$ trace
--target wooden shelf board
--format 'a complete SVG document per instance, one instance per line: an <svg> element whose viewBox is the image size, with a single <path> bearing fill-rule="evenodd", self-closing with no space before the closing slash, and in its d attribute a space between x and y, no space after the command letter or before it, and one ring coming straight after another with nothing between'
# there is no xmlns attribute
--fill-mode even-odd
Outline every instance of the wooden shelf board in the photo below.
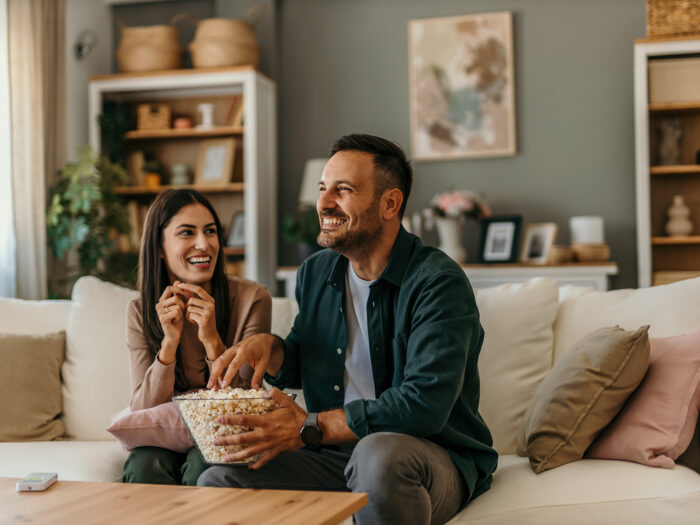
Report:
<svg viewBox="0 0 700 525"><path fill-rule="evenodd" d="M656 43L670 42L685 41L700 40L700 35L696 34L692 35L667 36L669 35L637 38L635 40L635 44Z"/></svg>
<svg viewBox="0 0 700 525"><path fill-rule="evenodd" d="M167 70L144 72L118 73L112 74L91 76L88 80L93 81L109 80L127 78L138 78L181 75L188 75L201 73L224 72L251 71L255 71L254 66L239 66L235 67L223 67L199 68Z"/></svg>
<svg viewBox="0 0 700 525"><path fill-rule="evenodd" d="M143 130L135 130L127 132L125 136L127 140L148 139L171 138L183 138L239 135L243 135L243 127L239 126L218 126L213 128L203 129L194 128L184 129Z"/></svg>
<svg viewBox="0 0 700 525"><path fill-rule="evenodd" d="M700 101L692 101L688 102L659 103L649 103L649 112L667 112L671 111L694 110L700 110Z"/></svg>
<svg viewBox="0 0 700 525"><path fill-rule="evenodd" d="M240 192L244 191L244 183L243 182L232 183L222 186L186 185L172 186L174 185L164 185L156 187L134 186L119 187L115 188L115 193L123 195L154 195L170 189L193 189L205 193L223 193Z"/></svg>
<svg viewBox="0 0 700 525"><path fill-rule="evenodd" d="M700 244L700 236L683 236L682 237L658 236L652 237L652 245L658 246L659 245L685 245Z"/></svg>
<svg viewBox="0 0 700 525"><path fill-rule="evenodd" d="M225 255L245 255L245 248L241 247L230 247L226 246L222 248Z"/></svg>
<svg viewBox="0 0 700 525"><path fill-rule="evenodd" d="M652 175L675 174L685 174L700 173L700 164L689 164L687 165L677 165L655 166L650 166L650 172Z"/></svg>

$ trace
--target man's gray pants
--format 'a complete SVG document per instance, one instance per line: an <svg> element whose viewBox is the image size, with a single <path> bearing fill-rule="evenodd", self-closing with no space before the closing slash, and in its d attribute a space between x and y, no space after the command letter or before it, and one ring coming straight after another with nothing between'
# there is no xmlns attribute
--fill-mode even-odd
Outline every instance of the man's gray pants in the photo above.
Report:
<svg viewBox="0 0 700 525"><path fill-rule="evenodd" d="M374 433L360 440L349 454L325 448L315 451L307 448L281 454L257 471L240 466L213 466L202 473L198 480L198 486L274 489L350 491L368 493L369 504L354 515L358 524L442 524L456 514L468 496L462 477L446 450L428 440L397 433Z"/></svg>

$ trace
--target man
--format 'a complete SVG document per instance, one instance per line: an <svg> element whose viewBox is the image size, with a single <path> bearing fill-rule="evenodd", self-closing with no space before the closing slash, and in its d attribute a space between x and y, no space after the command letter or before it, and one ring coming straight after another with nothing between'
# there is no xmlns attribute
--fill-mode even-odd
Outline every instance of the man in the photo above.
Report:
<svg viewBox="0 0 700 525"><path fill-rule="evenodd" d="M388 140L368 135L348 135L335 142L320 182L317 209L321 225L318 243L326 249L309 258L298 270L296 297L300 311L286 340L269 334L258 334L228 349L212 366L209 387L228 384L245 361L254 367L253 387L258 387L264 376L273 386L303 388L308 414L275 388L268 393L281 407L265 416L224 416L224 423L251 426L253 431L218 439L217 444L250 444L249 448L226 458L233 462L262 453L250 469L216 465L201 474L198 485L368 492L370 503L355 516L357 523L444 523L465 504L489 488L497 458L488 429L478 413L479 385L477 362L484 335L473 293L461 268L438 249L427 247L400 226L411 187L413 173L402 149Z"/></svg>

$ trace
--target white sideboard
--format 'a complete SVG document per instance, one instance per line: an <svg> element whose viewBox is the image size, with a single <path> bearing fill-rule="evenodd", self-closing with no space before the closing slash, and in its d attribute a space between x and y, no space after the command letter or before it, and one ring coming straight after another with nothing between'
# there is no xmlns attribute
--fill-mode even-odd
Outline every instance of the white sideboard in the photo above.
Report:
<svg viewBox="0 0 700 525"><path fill-rule="evenodd" d="M609 290L609 277L618 274L617 264L613 262L604 263L572 263L553 266L547 265L500 264L496 265L462 265L462 266L474 289L486 288L508 283L523 282L535 277L550 277L556 280L560 286L565 285L574 285L592 288L602 291ZM284 283L284 293L286 297L294 297L297 267L282 267L277 270L276 278Z"/></svg>

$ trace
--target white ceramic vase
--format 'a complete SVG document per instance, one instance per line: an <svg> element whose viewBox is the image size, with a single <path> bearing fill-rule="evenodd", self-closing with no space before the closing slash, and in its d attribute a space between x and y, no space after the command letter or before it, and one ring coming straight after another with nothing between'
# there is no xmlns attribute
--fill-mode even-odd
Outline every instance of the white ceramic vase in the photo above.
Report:
<svg viewBox="0 0 700 525"><path fill-rule="evenodd" d="M457 218L437 217L436 224L440 242L439 248L458 263L462 263L466 262L467 253L461 243L462 224Z"/></svg>

